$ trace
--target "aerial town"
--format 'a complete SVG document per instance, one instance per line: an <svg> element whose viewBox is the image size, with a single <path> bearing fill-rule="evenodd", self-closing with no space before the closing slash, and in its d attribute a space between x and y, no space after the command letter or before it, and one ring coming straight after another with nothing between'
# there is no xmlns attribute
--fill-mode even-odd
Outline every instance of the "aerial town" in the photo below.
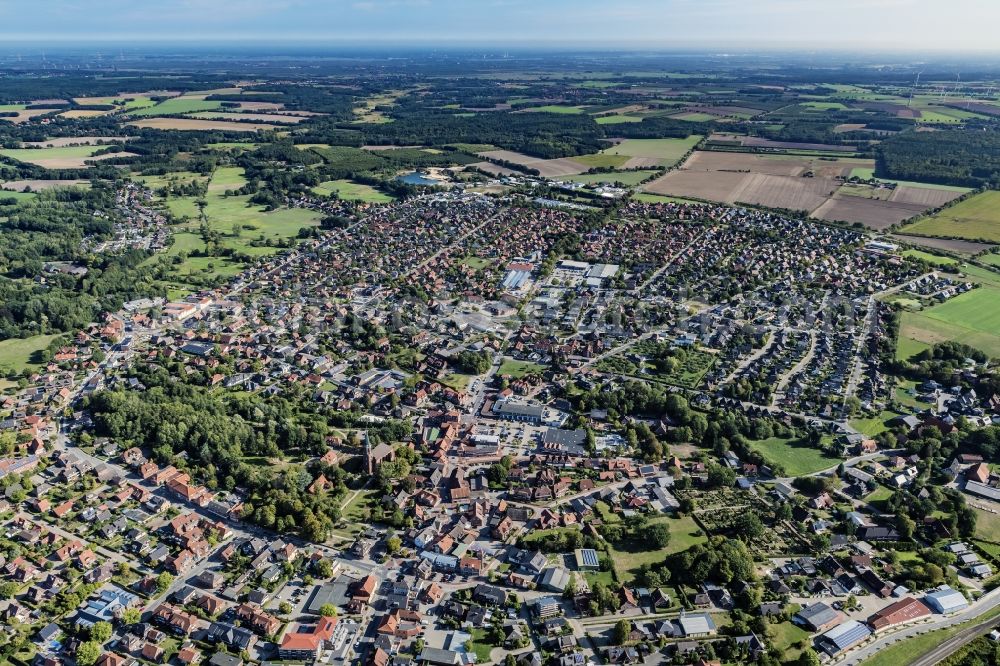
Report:
<svg viewBox="0 0 1000 666"><path fill-rule="evenodd" d="M541 65L504 56L497 74L470 55L467 79L435 56L384 62L262 58L253 65L184 52L134 64L123 53L118 65L52 55L39 65L0 55L0 642L0 662L14 666L595 666L601 664L875 666L988 664L1000 653L1000 232L972 218L992 214L1000 167L958 174L902 171L900 155L951 136L953 169L1000 133L995 74L953 85L904 69L878 73L846 65L836 73L789 64L778 86L766 60L736 74L712 61L613 64L572 55Z"/></svg>

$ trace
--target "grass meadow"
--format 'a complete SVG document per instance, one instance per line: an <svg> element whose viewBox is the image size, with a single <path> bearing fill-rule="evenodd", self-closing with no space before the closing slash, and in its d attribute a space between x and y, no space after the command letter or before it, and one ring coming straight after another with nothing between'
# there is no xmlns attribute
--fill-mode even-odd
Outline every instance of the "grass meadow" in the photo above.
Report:
<svg viewBox="0 0 1000 666"><path fill-rule="evenodd" d="M941 236L977 240L981 239L1000 243L1000 191L991 191L979 193L943 210L936 215L919 220L903 229L904 233L932 236Z"/></svg>

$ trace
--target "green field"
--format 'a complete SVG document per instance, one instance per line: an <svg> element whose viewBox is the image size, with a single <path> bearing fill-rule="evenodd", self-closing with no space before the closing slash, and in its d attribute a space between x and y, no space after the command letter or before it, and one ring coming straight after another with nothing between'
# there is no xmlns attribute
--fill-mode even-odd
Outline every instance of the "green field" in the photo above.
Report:
<svg viewBox="0 0 1000 666"><path fill-rule="evenodd" d="M9 370L20 372L26 369L39 367L38 363L32 362L32 355L36 352L46 349L52 341L59 336L55 334L50 335L39 335L26 338L13 338L0 341L0 369L5 373Z"/></svg>
<svg viewBox="0 0 1000 666"><path fill-rule="evenodd" d="M972 196L967 199L945 209L932 217L919 220L903 229L904 233L932 236L942 236L976 240L980 239L992 242L1000 242L1000 191L989 190Z"/></svg>
<svg viewBox="0 0 1000 666"><path fill-rule="evenodd" d="M889 429L887 421L901 415L894 412L884 411L873 417L867 418L853 419L848 423L860 433L873 437Z"/></svg>
<svg viewBox="0 0 1000 666"><path fill-rule="evenodd" d="M211 178L195 172L172 172L167 174L157 175L139 175L133 176L133 179L138 181L155 191L166 186L176 184L188 184L194 181L207 181Z"/></svg>
<svg viewBox="0 0 1000 666"><path fill-rule="evenodd" d="M669 116L673 119L682 120L692 122L710 122L716 120L718 117L708 113L700 112L688 112Z"/></svg>
<svg viewBox="0 0 1000 666"><path fill-rule="evenodd" d="M865 501L873 505L881 511L886 510L886 503L893 496L893 491L887 487L880 485L872 492L865 497Z"/></svg>
<svg viewBox="0 0 1000 666"><path fill-rule="evenodd" d="M900 337L897 342L896 357L897 360L907 360L916 355L931 347L931 345L920 341L902 334L902 327Z"/></svg>
<svg viewBox="0 0 1000 666"><path fill-rule="evenodd" d="M301 228L318 225L319 215L312 211L300 208L283 208L271 211L249 203L250 195L226 196L225 191L238 189L246 182L241 169L237 167L220 167L212 175L205 198L204 215L208 228L221 236L219 243L221 247L230 248L250 257L266 256L282 251L279 243L296 236ZM172 265L172 271L181 283L170 285L181 293L186 290L185 279L195 275L210 279L232 277L245 268L244 260L221 256L190 256L194 252L205 252L206 245L200 231L202 220L196 197L169 197L165 203L170 212L182 222L174 228L173 245L162 255L168 257L183 256L183 261ZM148 262L157 261L157 257L151 257Z"/></svg>
<svg viewBox="0 0 1000 666"><path fill-rule="evenodd" d="M767 439L748 442L752 449L759 451L770 463L780 463L784 468L787 476L800 476L815 473L835 466L841 462L840 458L826 456L821 450L804 443L779 437L772 437Z"/></svg>
<svg viewBox="0 0 1000 666"><path fill-rule="evenodd" d="M955 265L959 263L957 259L950 257L933 254L922 250L909 249L903 252L903 256L922 260L940 266L944 266Z"/></svg>
<svg viewBox="0 0 1000 666"><path fill-rule="evenodd" d="M313 193L319 196L329 196L335 192L341 200L370 202L373 203L391 203L395 198L368 185L354 182L349 180L334 180L321 183L312 189Z"/></svg>
<svg viewBox="0 0 1000 666"><path fill-rule="evenodd" d="M584 113L584 109L579 106L557 105L544 105L546 106L534 107L525 110L532 112L541 112L576 115Z"/></svg>
<svg viewBox="0 0 1000 666"><path fill-rule="evenodd" d="M544 370L546 366L534 363L509 359L505 359L497 372L501 376L506 375L515 378L519 378L531 373L539 373Z"/></svg>
<svg viewBox="0 0 1000 666"><path fill-rule="evenodd" d="M652 170L640 170L638 171L630 171L588 174L583 174L572 176L564 177L565 180L576 182L589 183L611 183L620 182L626 185L631 186L637 185L652 175L659 172Z"/></svg>
<svg viewBox="0 0 1000 666"><path fill-rule="evenodd" d="M644 564L653 564L663 561L668 555L686 550L694 545L707 542L707 537L701 530L692 517L688 516L677 518L662 516L650 520L650 524L666 523L670 530L670 540L667 546L660 550L651 550L642 545L633 549L627 544L621 544L611 547L611 556L624 583L630 581L634 576L635 571Z"/></svg>
<svg viewBox="0 0 1000 666"><path fill-rule="evenodd" d="M481 270L492 263L493 259L484 258L476 256L467 256L461 260L460 264L468 267L477 272Z"/></svg>
<svg viewBox="0 0 1000 666"><path fill-rule="evenodd" d="M847 108L844 104L837 102L825 102L811 101L802 103L802 106L815 110L823 111L836 110L844 110Z"/></svg>
<svg viewBox="0 0 1000 666"><path fill-rule="evenodd" d="M1000 268L1000 254L988 253L978 257L977 260L985 264L999 268Z"/></svg>
<svg viewBox="0 0 1000 666"><path fill-rule="evenodd" d="M0 190L0 200L13 198L18 202L29 200L37 196L37 192L20 192L16 191Z"/></svg>
<svg viewBox="0 0 1000 666"><path fill-rule="evenodd" d="M642 157L658 159L662 160L665 165L671 165L675 163L688 152L701 140L701 136L695 135L682 139L678 138L656 139L628 139L613 147L607 149L601 154L622 155L629 157Z"/></svg>
<svg viewBox="0 0 1000 666"><path fill-rule="evenodd" d="M977 517L975 534L979 538L988 541L1000 543L1000 514L988 512L978 508L973 507Z"/></svg>
<svg viewBox="0 0 1000 666"><path fill-rule="evenodd" d="M921 350L915 342L928 346L935 343L954 340L972 346L991 356L1000 356L1000 310L995 305L1000 302L1000 288L990 285L967 292L942 303L918 312L903 312L900 326L900 343L897 350L897 357L905 358Z"/></svg>
<svg viewBox="0 0 1000 666"><path fill-rule="evenodd" d="M623 155L602 153L588 155L576 156L570 159L590 167L605 168L618 168L625 164L629 158Z"/></svg>
<svg viewBox="0 0 1000 666"><path fill-rule="evenodd" d="M216 110L222 108L222 102L182 97L175 97L163 101L153 106L134 109L129 114L138 117L147 117L173 115Z"/></svg>
<svg viewBox="0 0 1000 666"><path fill-rule="evenodd" d="M794 663L801 653L801 648L792 647L803 641L809 643L809 633L803 629L789 621L776 624L769 625L769 633L772 638L772 645L779 650L783 658L789 663Z"/></svg>
<svg viewBox="0 0 1000 666"><path fill-rule="evenodd" d="M595 118L595 122L598 124L618 124L627 123L640 122L644 119L638 116L618 115L609 115Z"/></svg>

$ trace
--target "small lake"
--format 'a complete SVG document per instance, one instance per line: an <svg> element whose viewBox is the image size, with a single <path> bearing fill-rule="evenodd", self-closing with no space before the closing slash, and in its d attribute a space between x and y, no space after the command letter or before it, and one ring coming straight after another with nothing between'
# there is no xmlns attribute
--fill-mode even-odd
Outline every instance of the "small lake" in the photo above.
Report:
<svg viewBox="0 0 1000 666"><path fill-rule="evenodd" d="M417 172L412 172L398 177L397 178L399 181L410 185L431 186L440 185L442 181L427 177Z"/></svg>

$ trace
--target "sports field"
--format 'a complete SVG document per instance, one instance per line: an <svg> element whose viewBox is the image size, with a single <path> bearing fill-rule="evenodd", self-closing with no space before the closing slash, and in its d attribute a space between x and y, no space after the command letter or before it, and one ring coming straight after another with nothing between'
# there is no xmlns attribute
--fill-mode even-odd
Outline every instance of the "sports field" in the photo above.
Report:
<svg viewBox="0 0 1000 666"><path fill-rule="evenodd" d="M976 240L980 239L992 242L1000 242L1000 191L991 190L980 193L943 210L937 214L904 227L903 232L908 233L935 236L945 236Z"/></svg>

